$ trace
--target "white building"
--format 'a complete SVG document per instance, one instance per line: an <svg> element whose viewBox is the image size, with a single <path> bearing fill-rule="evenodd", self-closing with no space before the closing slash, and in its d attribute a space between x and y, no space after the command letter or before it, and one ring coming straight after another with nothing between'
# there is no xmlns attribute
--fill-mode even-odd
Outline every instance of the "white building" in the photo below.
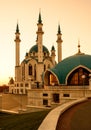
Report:
<svg viewBox="0 0 91 130"><path fill-rule="evenodd" d="M37 25L38 29L36 33L37 35L36 44L30 48L28 53L26 53L25 58L20 64L20 41L21 43L20 36L19 28L18 24L17 24L15 36L15 54L16 58L15 69L15 78L13 82L12 79L13 81L12 77L9 82L9 92L12 93L18 94L21 93L26 94L28 89L31 87L39 87L39 86L43 87L43 76L45 71L49 68L51 68L55 66L56 65L55 56L55 49L53 45L50 53L46 46L43 45L43 33L44 35L43 29L43 25L41 17L41 13L39 13L38 23ZM59 43L58 45L59 51L61 51L61 47ZM63 41L61 40L59 40L58 43ZM60 25L59 27L59 34L60 32ZM61 56L60 55L59 60L61 60ZM60 37L59 35L58 37Z"/></svg>

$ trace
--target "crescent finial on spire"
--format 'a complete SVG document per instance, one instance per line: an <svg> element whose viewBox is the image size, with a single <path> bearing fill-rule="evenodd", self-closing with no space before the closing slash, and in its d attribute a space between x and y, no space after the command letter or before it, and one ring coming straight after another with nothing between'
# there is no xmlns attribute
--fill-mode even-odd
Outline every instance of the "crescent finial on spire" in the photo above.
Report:
<svg viewBox="0 0 91 130"><path fill-rule="evenodd" d="M80 40L78 38L78 53L81 53L80 48Z"/></svg>

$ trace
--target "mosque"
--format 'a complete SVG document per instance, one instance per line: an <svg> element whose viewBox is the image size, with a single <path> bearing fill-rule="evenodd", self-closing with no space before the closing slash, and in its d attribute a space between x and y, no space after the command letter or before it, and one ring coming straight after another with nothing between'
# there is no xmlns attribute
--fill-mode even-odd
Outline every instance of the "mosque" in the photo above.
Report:
<svg viewBox="0 0 91 130"><path fill-rule="evenodd" d="M41 17L41 13L39 13L38 21L37 26L38 28L36 33L37 35L36 44L30 48L28 52L25 55L25 56L24 60L20 63L20 41L21 43L20 36L19 27L17 23L17 25L15 35L15 53L16 58L15 69L15 79L11 78L9 82L9 93L16 94L27 94L28 98L28 106L39 106L43 107L48 106L55 106L55 104L59 104L66 101L73 100L83 97L90 97L91 95L91 55L86 54L81 52L80 47L80 43L78 43L78 52L75 54L64 59L62 59L62 44L63 40L62 39L62 35L60 27L58 24L57 41L56 39L57 44L58 60L58 64L55 60L56 55L55 52L55 48L53 45L51 48L51 53L47 48L47 47L43 45L43 36L44 32L43 29L43 25Z"/></svg>

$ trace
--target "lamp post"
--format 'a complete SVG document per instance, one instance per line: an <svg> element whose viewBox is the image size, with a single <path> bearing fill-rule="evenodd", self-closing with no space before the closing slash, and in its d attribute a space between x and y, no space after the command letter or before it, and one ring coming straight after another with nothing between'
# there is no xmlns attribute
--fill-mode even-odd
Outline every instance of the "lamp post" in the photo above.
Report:
<svg viewBox="0 0 91 130"><path fill-rule="evenodd" d="M85 98L85 77L86 77L83 73L82 77L83 81L83 95Z"/></svg>

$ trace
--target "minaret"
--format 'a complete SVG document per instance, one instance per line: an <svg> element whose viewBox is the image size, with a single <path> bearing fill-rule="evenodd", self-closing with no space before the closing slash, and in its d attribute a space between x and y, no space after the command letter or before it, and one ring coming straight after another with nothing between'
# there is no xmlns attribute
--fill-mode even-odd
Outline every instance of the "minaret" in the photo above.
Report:
<svg viewBox="0 0 91 130"><path fill-rule="evenodd" d="M20 64L20 42L21 42L20 38L19 27L17 22L17 25L15 35L15 41L14 39L15 43L15 54L16 52L15 56L16 54L16 59L15 66L19 66Z"/></svg>
<svg viewBox="0 0 91 130"><path fill-rule="evenodd" d="M38 62L43 62L43 44L42 46L43 42L42 44L43 40L43 36L42 36L44 33L42 29L43 24L42 23L41 17L41 13L39 13L39 17L37 27L38 25L38 29L36 33L37 33L37 37L38 51Z"/></svg>
<svg viewBox="0 0 91 130"><path fill-rule="evenodd" d="M55 65L55 55L56 57L55 52L55 48L56 47L52 46L51 51L51 56L53 65Z"/></svg>
<svg viewBox="0 0 91 130"><path fill-rule="evenodd" d="M58 50L57 48L58 52L58 64L62 59L62 43L63 41L61 37L62 36L60 28L60 25L58 25L58 29L57 38L57 42L56 40L57 44L57 46Z"/></svg>
<svg viewBox="0 0 91 130"><path fill-rule="evenodd" d="M20 42L21 42L20 38L19 27L17 23L17 25L15 35L15 41L14 39L15 43L15 57L16 55L15 60L15 80L16 82L20 81Z"/></svg>

